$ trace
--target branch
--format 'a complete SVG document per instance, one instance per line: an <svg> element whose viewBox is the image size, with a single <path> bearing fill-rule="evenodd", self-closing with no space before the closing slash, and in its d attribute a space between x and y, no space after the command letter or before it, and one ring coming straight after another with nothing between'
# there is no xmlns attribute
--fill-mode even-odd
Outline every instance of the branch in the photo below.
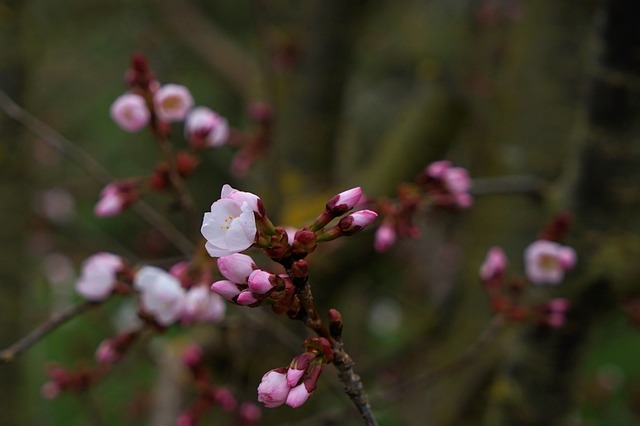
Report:
<svg viewBox="0 0 640 426"><path fill-rule="evenodd" d="M49 145L78 164L87 174L103 185L116 180L109 172L88 153L25 110L10 98L4 91L0 90L0 108L8 116L25 127L28 131L37 136ZM138 201L130 208L150 225L159 231L181 251L186 255L191 254L195 245L179 230L156 210L144 201Z"/></svg>
<svg viewBox="0 0 640 426"><path fill-rule="evenodd" d="M17 356L28 349L33 345L53 331L58 327L74 317L90 309L100 305L102 302L95 302L87 301L82 303L74 305L60 312L53 314L50 318L14 344L0 352L0 364L12 362Z"/></svg>

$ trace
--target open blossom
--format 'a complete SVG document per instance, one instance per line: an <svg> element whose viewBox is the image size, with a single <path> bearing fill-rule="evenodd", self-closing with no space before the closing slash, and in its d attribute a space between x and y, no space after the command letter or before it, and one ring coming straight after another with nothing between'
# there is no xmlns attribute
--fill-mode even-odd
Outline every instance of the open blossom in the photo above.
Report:
<svg viewBox="0 0 640 426"><path fill-rule="evenodd" d="M110 253L102 252L93 255L85 260L82 267L81 275L76 283L76 290L85 298L89 300L96 301L103 300L110 295L117 281L117 274L124 264L123 260L118 256Z"/></svg>
<svg viewBox="0 0 640 426"><path fill-rule="evenodd" d="M141 130L149 123L150 117L150 113L147 107L145 99L139 95L131 93L127 93L122 95L115 100L111 106L110 110L110 114L115 123L122 129L128 132L136 132Z"/></svg>
<svg viewBox="0 0 640 426"><path fill-rule="evenodd" d="M212 204L210 212L205 213L201 230L202 234L207 240L205 248L212 257L221 257L242 251L248 248L255 242L257 233L256 219L254 213L260 213L259 199L256 195L246 192L237 191L228 185L224 185L221 194L221 198Z"/></svg>
<svg viewBox="0 0 640 426"><path fill-rule="evenodd" d="M529 280L535 284L558 284L564 277L565 272L573 267L576 261L576 256L575 252L572 248L553 242L545 240L538 240L529 245L525 251L524 257L525 261L526 274Z"/></svg>
<svg viewBox="0 0 640 426"><path fill-rule="evenodd" d="M185 304L186 293L177 278L165 271L159 268L150 266L144 266L137 273L134 279L134 285L137 290L141 292L141 301L142 307L147 313L151 314L158 323L165 326L170 325L180 318Z"/></svg>
<svg viewBox="0 0 640 426"><path fill-rule="evenodd" d="M160 120L171 122L180 121L184 119L193 106L194 102L191 94L185 86L174 84L168 84L159 88L155 93L153 97L153 101L156 114Z"/></svg>
<svg viewBox="0 0 640 426"><path fill-rule="evenodd" d="M185 126L185 130L186 136L190 143L198 147L204 146L209 147L217 147L225 144L229 136L229 128L227 120L207 107L197 107L190 111L186 119Z"/></svg>
<svg viewBox="0 0 640 426"><path fill-rule="evenodd" d="M186 323L199 323L210 322L214 323L219 321L224 317L225 309L225 305L221 297L204 286L195 286L188 290L185 297L184 306L181 316L182 321Z"/></svg>

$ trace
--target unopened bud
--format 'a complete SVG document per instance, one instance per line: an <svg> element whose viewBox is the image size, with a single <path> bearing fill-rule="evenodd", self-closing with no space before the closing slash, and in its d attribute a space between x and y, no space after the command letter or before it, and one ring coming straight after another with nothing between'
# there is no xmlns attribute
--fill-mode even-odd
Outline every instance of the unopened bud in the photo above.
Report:
<svg viewBox="0 0 640 426"><path fill-rule="evenodd" d="M335 309L329 309L329 329L331 336L338 340L340 340L342 333L343 325L343 321L341 313Z"/></svg>
<svg viewBox="0 0 640 426"><path fill-rule="evenodd" d="M297 278L299 279L304 278L308 276L308 263L304 260L299 260L295 262L294 261L291 267L291 274L293 278Z"/></svg>

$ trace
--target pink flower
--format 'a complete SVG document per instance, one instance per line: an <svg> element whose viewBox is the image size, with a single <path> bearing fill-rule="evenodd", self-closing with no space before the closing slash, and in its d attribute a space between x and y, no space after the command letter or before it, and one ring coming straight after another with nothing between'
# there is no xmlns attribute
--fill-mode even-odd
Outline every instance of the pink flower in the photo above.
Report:
<svg viewBox="0 0 640 426"><path fill-rule="evenodd" d="M571 248L554 242L543 240L538 240L528 246L524 253L526 274L530 281L535 284L558 284L564 277L565 272L570 269L575 265L576 259L575 251Z"/></svg>
<svg viewBox="0 0 640 426"><path fill-rule="evenodd" d="M113 342L111 338L107 338L102 341L98 347L95 356L97 363L112 364L116 362L121 359L121 354L115 347Z"/></svg>
<svg viewBox="0 0 640 426"><path fill-rule="evenodd" d="M211 285L211 291L217 294L230 301L239 295L241 291L235 283L227 280L221 280L216 282Z"/></svg>
<svg viewBox="0 0 640 426"><path fill-rule="evenodd" d="M257 267L251 257L240 253L236 253L218 258L217 265L220 272L225 278L235 283L242 284L246 284L249 276Z"/></svg>
<svg viewBox="0 0 640 426"><path fill-rule="evenodd" d="M273 274L263 270L257 269L251 273L248 279L248 285L251 292L258 294L264 294L268 292L273 286L272 281Z"/></svg>
<svg viewBox="0 0 640 426"><path fill-rule="evenodd" d="M188 115L185 124L185 131L187 139L194 145L198 147L203 145L209 147L217 147L225 144L229 135L229 128L227 120L210 109L206 107L196 107Z"/></svg>
<svg viewBox="0 0 640 426"><path fill-rule="evenodd" d="M551 327L558 328L563 326L566 320L566 313L569 309L570 303L567 299L561 298L555 298L546 303L546 315L544 319L547 325Z"/></svg>
<svg viewBox="0 0 640 426"><path fill-rule="evenodd" d="M507 259L503 250L499 247L492 247L487 254L484 263L480 266L479 275L483 281L488 281L504 274L507 263Z"/></svg>
<svg viewBox="0 0 640 426"><path fill-rule="evenodd" d="M139 131L149 124L150 117L150 113L147 107L145 99L141 96L136 94L128 93L122 95L115 100L111 106L110 110L110 114L115 123L122 129L128 132L135 132Z"/></svg>
<svg viewBox="0 0 640 426"><path fill-rule="evenodd" d="M306 387L304 382L292 388L291 389L286 400L286 404L293 408L296 408L304 404L309 398L312 392L309 392Z"/></svg>
<svg viewBox="0 0 640 426"><path fill-rule="evenodd" d="M256 404L247 402L240 404L238 415L243 423L241 424L256 424L260 419L262 414L260 408Z"/></svg>
<svg viewBox="0 0 640 426"><path fill-rule="evenodd" d="M186 323L200 323L209 322L214 323L219 321L223 318L225 311L225 305L221 297L203 286L195 286L188 290L185 297L185 301L183 311L181 317L182 321Z"/></svg>
<svg viewBox="0 0 640 426"><path fill-rule="evenodd" d="M117 274L124 264L123 260L118 256L105 252L101 252L93 255L85 260L82 266L82 270L81 275L76 283L76 291L88 300L97 301L106 299L111 293L117 281Z"/></svg>
<svg viewBox="0 0 640 426"><path fill-rule="evenodd" d="M457 167L449 167L443 171L442 178L446 186L449 191L455 194L465 193L469 190L471 185L471 181L467 170L463 168Z"/></svg>
<svg viewBox="0 0 640 426"><path fill-rule="evenodd" d="M427 166L426 171L427 176L436 179L441 179L445 171L451 167L451 163L446 160L443 160L434 162Z"/></svg>
<svg viewBox="0 0 640 426"><path fill-rule="evenodd" d="M185 303L186 292L175 277L159 268L150 266L144 266L136 274L134 280L134 287L141 292L141 304L143 309L154 317L154 318L160 325L167 326L175 322L181 316Z"/></svg>
<svg viewBox="0 0 640 426"><path fill-rule="evenodd" d="M396 242L397 236L394 226L388 222L384 222L377 230L375 234L374 244L374 248L376 252L381 253L386 251Z"/></svg>
<svg viewBox="0 0 640 426"><path fill-rule="evenodd" d="M99 217L109 217L119 214L137 200L138 196L135 183L130 181L121 181L117 182L113 182L107 185L102 189L98 203L94 206L94 214Z"/></svg>
<svg viewBox="0 0 640 426"><path fill-rule="evenodd" d="M287 400L290 389L286 378L285 369L274 369L276 370L271 370L264 375L258 388L258 401L263 403L268 408L273 408L284 404Z"/></svg>
<svg viewBox="0 0 640 426"><path fill-rule="evenodd" d="M191 93L185 86L173 84L167 84L158 89L153 96L153 101L156 114L160 120L170 122L180 121L184 119L194 103Z"/></svg>
<svg viewBox="0 0 640 426"><path fill-rule="evenodd" d="M259 212L259 198L253 194L235 190L228 185L224 185L221 194L221 198L212 204L210 212L205 213L201 231L207 241L205 247L209 254L213 257L222 257L248 249L255 241L257 232L255 213Z"/></svg>

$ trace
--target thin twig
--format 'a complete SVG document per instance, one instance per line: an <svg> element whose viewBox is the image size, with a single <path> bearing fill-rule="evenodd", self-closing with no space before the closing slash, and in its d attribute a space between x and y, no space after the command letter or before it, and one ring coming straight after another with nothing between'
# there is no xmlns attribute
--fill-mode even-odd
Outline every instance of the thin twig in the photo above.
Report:
<svg viewBox="0 0 640 426"><path fill-rule="evenodd" d="M107 184L116 180L104 167L85 151L25 110L9 97L4 91L0 90L0 108L11 118L22 125L30 132L37 136L49 145L78 164L87 174L103 185ZM150 225L159 231L181 251L186 255L193 253L194 245L186 236L156 210L143 201L138 201L130 208Z"/></svg>
<svg viewBox="0 0 640 426"><path fill-rule="evenodd" d="M101 304L102 303L87 301L71 306L64 310L54 314L45 322L33 330L28 334L9 347L0 352L0 363L8 363L12 361L20 354L61 325L67 321L84 312Z"/></svg>

